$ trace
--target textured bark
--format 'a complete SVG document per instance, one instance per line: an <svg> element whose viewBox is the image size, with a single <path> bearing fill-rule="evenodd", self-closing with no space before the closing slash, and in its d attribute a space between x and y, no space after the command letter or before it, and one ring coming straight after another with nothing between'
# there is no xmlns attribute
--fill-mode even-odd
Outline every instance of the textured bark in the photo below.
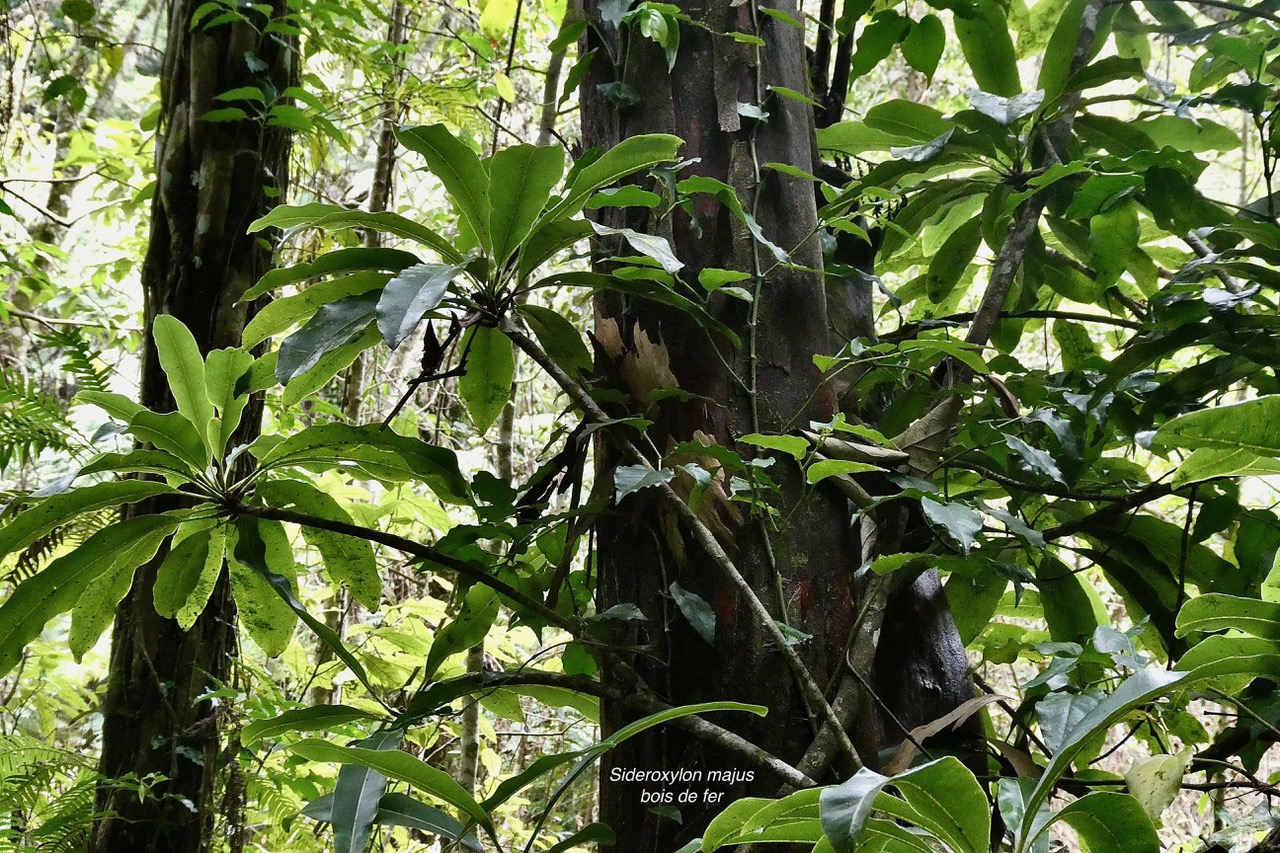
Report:
<svg viewBox="0 0 1280 853"><path fill-rule="evenodd" d="M713 177L734 187L769 239L793 253L796 263L813 268L821 265L813 192L808 182L757 167L776 160L812 172L812 117L803 104L778 98L768 101L769 121L756 126L738 113L739 102L755 103L767 84L804 91L805 57L798 30L763 17L759 34L767 42L757 69L751 48L693 27L683 27L675 69L667 75L663 53L645 40L604 45L584 86L584 144L606 146L640 133L671 132L686 140L683 157L702 159L687 172ZM631 662L658 694L672 704L725 698L767 705L769 716L723 715L714 720L785 760L797 760L813 735L811 720L786 664L734 591L643 491L601 521L599 604L634 603L644 610L647 621L626 623L614 640L645 649ZM649 409L651 441L663 453L700 434L750 455L735 439L750 432L782 432L834 414L834 395L822 386L811 356L828 348L824 284L817 274L777 269L757 288L758 335L751 341L749 307L739 300L714 298L710 310L742 335L743 350L712 342L681 313L608 295L597 301L597 335L608 349L640 350L647 365L667 361L680 389L717 402L668 400ZM743 518L712 499L707 512L719 510L722 544L770 611L814 636L801 650L805 663L822 686L837 672L855 613L853 578L860 554L843 497L823 489L802 498L799 472L779 460L770 471L783 487L774 502L788 523L774 531L755 519ZM771 778L735 785L720 804L678 804L683 823L659 816L639 802L642 789L663 787L609 782L611 768L734 770L741 762L677 731L665 729L608 754L602 775L601 816L617 833L619 853L671 850L699 834L708 819L736 796L772 794L777 785ZM693 282L705 266L753 271L757 249L765 267L774 261L720 203L706 196L695 204L694 218L680 211L662 224L633 219L627 225L664 234L687 266L681 276ZM756 32L751 4L682 3L687 13L716 31ZM715 646L707 645L682 617L667 591L672 582L703 597L717 611ZM596 87L614 75L602 55L629 49L624 80L644 97L641 106L619 111L601 98ZM617 706L605 702L605 726L613 730L628 720ZM609 449L602 444L600 477L612 478ZM775 592L774 565L781 578L782 608ZM587 4L588 17L599 23L597 4ZM640 398L647 390L632 383L630 390ZM794 3L779 6L795 15Z"/></svg>
<svg viewBox="0 0 1280 853"><path fill-rule="evenodd" d="M269 266L272 252L261 239L246 235L246 227L284 194L287 176L288 133L255 120L220 123L203 122L199 117L220 105L213 96L235 87L254 85L269 93L283 91L293 80L293 48L279 36L263 36L253 27L235 23L192 32L190 21L199 0L173 0L162 77L163 135L157 143L157 189L153 203L150 241L142 272L147 329L159 314L171 314L189 326L202 350L238 345L249 308L235 303ZM132 590L117 609L103 724L101 770L106 777L164 775L150 795L140 800L136 790L105 784L99 788L97 806L104 815L94 828L92 853L201 851L213 848L214 790L219 771L220 716L214 703L197 698L229 678L235 649L234 612L225 572L203 613L188 633L156 613L153 606L154 564L140 570ZM160 411L175 408L150 338L145 339L142 354L141 404ZM247 409L233 445L252 439L260 428L261 401ZM273 17L287 13L283 0L272 3Z"/></svg>
<svg viewBox="0 0 1280 853"><path fill-rule="evenodd" d="M704 436L750 457L755 451L736 440L749 432L786 433L832 416L839 402L813 365L813 354L830 352L829 322L850 310L842 284L832 289L819 274L771 268L775 259L719 201L700 196L690 213L679 210L661 223L633 210L607 222L663 235L687 265L680 277L692 283L707 266L768 273L756 286L755 312L743 301L712 296L709 310L744 339L741 351L707 337L688 317L662 306L609 294L596 301L596 332L602 369L631 394L634 408L654 422L647 437L664 457L680 443ZM668 74L662 50L637 36L627 45L600 16L599 2L585 3L590 27L587 47L599 50L583 90L583 144L605 147L640 133L670 132L685 140L683 158L700 158L683 173L710 176L733 186L766 235L803 267L821 268L814 192L809 182L762 167L778 161L810 173L818 172L811 111L800 102L767 95L769 85L805 91L808 68L799 30L766 16L753 20L752 3L707 0L679 5L712 32L753 32L766 42L759 52L698 27L683 27L675 68ZM766 705L769 716L723 715L714 719L786 762L797 764L814 738L818 715L806 706L792 674L745 604L648 491L638 492L601 520L599 535L599 603L636 603L647 619L618 625L613 638L619 646L641 650L628 661L660 697L673 705L725 699ZM768 471L781 488L768 498L782 524L745 516L710 494L700 510L755 592L776 617L813 636L799 651L818 684L834 688L845 672L845 653L859 610L854 574L864 560L859 526L846 499L832 488L804 489L795 463L780 457ZM928 576L888 604L886 662L876 673L884 708L863 694L850 729L861 757L874 763L878 748L901 740L894 717L908 725L934 718L973 694L964 675L967 662L936 579ZM727 792L718 803L679 804L682 823L663 816L639 800L642 791L664 787L610 781L613 768L727 770L742 767L734 758L669 727L635 739L607 755L601 772L601 817L618 835L617 853L665 853L700 835L709 819L735 798L775 795L778 783L759 774L750 784L690 786ZM715 645L710 647L688 623L668 592L673 582L709 601L716 613ZM617 108L597 88L618 75L643 98L638 106ZM929 534L922 523L911 530L883 531L881 545L891 548ZM597 477L611 480L617 460L606 440L600 440ZM672 383L695 398L649 403L648 391ZM612 731L634 718L606 699L604 727ZM758 104L770 114L764 123L740 115L739 103ZM839 761L822 782L836 781L847 768ZM615 688L626 689L619 672L603 675ZM894 510L887 521L900 527L907 515ZM691 459L678 454L666 460L669 468ZM776 8L796 16L795 3L782 2Z"/></svg>

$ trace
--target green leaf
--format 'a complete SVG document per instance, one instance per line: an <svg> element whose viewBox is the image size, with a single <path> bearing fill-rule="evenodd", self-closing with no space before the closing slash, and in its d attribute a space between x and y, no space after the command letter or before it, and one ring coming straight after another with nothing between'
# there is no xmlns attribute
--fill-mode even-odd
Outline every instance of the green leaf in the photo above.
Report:
<svg viewBox="0 0 1280 853"><path fill-rule="evenodd" d="M1196 450L1186 458L1175 472L1172 484L1176 488L1193 483L1224 477L1265 476L1280 475L1280 461L1272 457L1262 456L1242 448L1230 449L1202 448Z"/></svg>
<svg viewBox="0 0 1280 853"><path fill-rule="evenodd" d="M194 425L208 447L213 448L209 437L209 425L213 418L213 409L207 393L204 363L194 337L184 324L170 315L159 315L154 320L152 332L161 366L169 381L169 388L180 412Z"/></svg>
<svg viewBox="0 0 1280 853"><path fill-rule="evenodd" d="M1045 50L1037 83L1038 88L1044 92L1046 98L1052 101L1060 97L1065 89L1075 54L1084 13L1087 5L1087 0L1070 0L1062 11L1061 15Z"/></svg>
<svg viewBox="0 0 1280 853"><path fill-rule="evenodd" d="M241 298L241 302L252 300L282 286L328 275L354 273L366 273L374 271L395 273L421 262L415 254L396 249L356 247L337 250L317 257L314 261L271 270L267 273ZM356 286L362 281L358 278L355 283L335 286L336 292L320 291L327 296L315 305L359 292L365 289L340 292L341 287ZM258 333L258 340L264 339L267 335Z"/></svg>
<svg viewBox="0 0 1280 853"><path fill-rule="evenodd" d="M549 848L545 853L565 853L570 850L577 849L582 845L594 842L606 846L613 845L616 839L613 831L607 825L600 823L592 823Z"/></svg>
<svg viewBox="0 0 1280 853"><path fill-rule="evenodd" d="M215 457L220 457L226 450L235 431L238 427L249 397L248 376L254 362L254 356L242 349L229 348L210 351L205 364L205 376L207 396L218 412L219 419L211 423L209 431Z"/></svg>
<svg viewBox="0 0 1280 853"><path fill-rule="evenodd" d="M1140 239L1140 226L1137 207L1132 200L1126 200L1108 211L1094 216L1090 219L1088 243L1096 276L1097 286L1102 289L1109 288L1117 282L1128 266L1129 260Z"/></svg>
<svg viewBox="0 0 1280 853"><path fill-rule="evenodd" d="M970 101L976 110L994 120L1001 125L1007 127L1034 113L1044 103L1045 93L1041 90L1009 97L1005 97L975 90L968 92Z"/></svg>
<svg viewBox="0 0 1280 853"><path fill-rule="evenodd" d="M398 792L391 792L383 795L374 818L374 824L405 827L436 835L451 841L457 841L470 850L482 853L483 848L473 835L466 833L465 828L456 820L442 811Z"/></svg>
<svg viewBox="0 0 1280 853"><path fill-rule="evenodd" d="M502 41L513 29L516 12L518 5L518 0L489 0L480 17L479 24L482 33L492 41Z"/></svg>
<svg viewBox="0 0 1280 853"><path fill-rule="evenodd" d="M302 205L277 205L265 216L249 224L248 233L254 233L272 227L287 229L302 227L314 227L326 230L341 230L351 228L366 228L411 239L436 250L444 259L452 263L459 263L464 259L452 244L430 228L391 212L370 212L317 202ZM390 257L395 250L367 250L363 257ZM261 282L243 298L251 298L263 290ZM381 251L381 255L374 255L374 251ZM348 249L349 254L358 250Z"/></svg>
<svg viewBox="0 0 1280 853"><path fill-rule="evenodd" d="M364 293L341 299L320 308L313 318L281 344L276 367L276 376L283 385L311 369L328 353L355 340L374 322L380 293Z"/></svg>
<svg viewBox="0 0 1280 853"><path fill-rule="evenodd" d="M1190 681L1229 676L1241 676L1244 684L1256 677L1268 678L1273 681L1280 681L1280 641L1243 636L1215 635L1207 638L1193 647L1177 662L1176 669L1181 673L1186 673Z"/></svg>
<svg viewBox="0 0 1280 853"><path fill-rule="evenodd" d="M103 453L95 457L77 473L77 477L97 473L108 472L120 474L131 473L144 473L159 474L179 483L192 479L192 467L169 452L155 450L137 449L124 453Z"/></svg>
<svg viewBox="0 0 1280 853"><path fill-rule="evenodd" d="M568 186L563 200L552 207L540 218L539 227L559 219L565 219L581 211L587 200L599 190L627 176L656 165L674 160L683 141L678 137L661 133L628 137L606 151L601 156L579 171L571 171Z"/></svg>
<svg viewBox="0 0 1280 853"><path fill-rule="evenodd" d="M453 503L463 503L468 500L469 486L459 469L456 455L451 451L395 432L378 424L370 424L357 427L338 423L328 423L309 427L271 446L269 450L258 455L264 468L318 463L349 462L358 464L375 477L397 482L416 479L426 483L440 497Z"/></svg>
<svg viewBox="0 0 1280 853"><path fill-rule="evenodd" d="M256 720L245 726L240 733L241 745L250 749L263 739L279 739L283 734L332 729L352 722L379 719L375 715L355 707L344 705L317 705L288 711L270 719Z"/></svg>
<svg viewBox="0 0 1280 853"><path fill-rule="evenodd" d="M129 420L127 431L140 441L149 443L161 450L167 451L188 464L196 471L201 471L209 465L211 457L206 447L204 439L192 422L180 412L157 413L143 408Z"/></svg>
<svg viewBox="0 0 1280 853"><path fill-rule="evenodd" d="M846 460L832 459L827 459L811 464L806 470L806 478L809 483L815 484L828 477L852 474L884 471L884 469L871 464Z"/></svg>
<svg viewBox="0 0 1280 853"><path fill-rule="evenodd" d="M464 789L446 773L405 752L398 750L376 750L354 747L343 747L318 739L306 739L290 747L292 752L310 761L358 765L370 768L392 779L405 782L420 791L459 809L492 832L492 824L488 815Z"/></svg>
<svg viewBox="0 0 1280 853"><path fill-rule="evenodd" d="M1053 757L1040 779L1025 801L1025 813L1036 814L1051 794L1060 778L1066 773L1072 762L1092 737L1108 729L1135 709L1171 691L1182 683L1186 677L1183 673L1148 668L1136 673L1125 680L1121 685L1066 732L1063 745ZM1029 836L1033 826L1025 822L1017 835L1015 850L1028 850L1035 839Z"/></svg>
<svg viewBox="0 0 1280 853"><path fill-rule="evenodd" d="M1170 805L1180 792L1182 782L1194 752L1190 749L1185 749L1173 754L1158 754L1137 760L1124 775L1129 794L1139 802L1152 822L1159 821L1164 810ZM1119 829L1117 822L1109 821Z"/></svg>
<svg viewBox="0 0 1280 853"><path fill-rule="evenodd" d="M1184 637L1193 632L1210 632L1234 629L1255 637L1280 641L1280 603L1252 598L1213 593L1193 597L1183 605L1177 616L1177 636Z"/></svg>
<svg viewBox="0 0 1280 853"><path fill-rule="evenodd" d="M981 90L1005 97L1013 97L1021 92L1015 49L1010 34L1010 30L1003 8L994 0L975 0L976 14L970 17L956 16L954 24L957 37L975 80Z"/></svg>
<svg viewBox="0 0 1280 853"><path fill-rule="evenodd" d="M475 646L484 639L498 614L500 602L496 593L485 585L475 584L464 595L458 612L451 621L437 632L424 666L423 675L424 681L432 678L443 662L449 657Z"/></svg>
<svg viewBox="0 0 1280 853"><path fill-rule="evenodd" d="M517 250L530 232L537 218L549 200L551 191L560 180L564 170L564 152L560 146L517 145L500 150L489 160L490 196L489 230L492 236L492 257L501 268Z"/></svg>
<svg viewBox="0 0 1280 853"><path fill-rule="evenodd" d="M1280 457L1280 395L1270 395L1241 403L1225 406L1218 406L1189 413L1170 420L1155 433L1155 443L1165 447L1178 447L1191 449L1208 448L1227 450L1243 450L1265 457Z"/></svg>
<svg viewBox="0 0 1280 853"><path fill-rule="evenodd" d="M376 316L378 329L387 345L393 349L398 348L427 314L437 308L445 296L448 286L463 271L461 266L434 264L418 264L404 270L388 281L376 306Z"/></svg>
<svg viewBox="0 0 1280 853"><path fill-rule="evenodd" d="M870 23L864 26L856 41L856 49L850 61L850 79L856 79L866 74L887 57L895 46L911 32L911 21L893 10L886 10L875 15Z"/></svg>
<svg viewBox="0 0 1280 853"><path fill-rule="evenodd" d="M810 448L809 442L802 437L787 435L767 435L756 433L752 433L739 437L738 442L769 450L777 451L789 455L798 461L803 460L808 453Z"/></svg>
<svg viewBox="0 0 1280 853"><path fill-rule="evenodd" d="M176 529L182 518L168 515L145 515L123 520L100 530L74 550L54 560L43 570L19 584L0 608L0 677L8 673L19 661L26 646L39 635L51 618L74 607L88 585L120 564L130 561L135 553L142 555L135 567L148 559L145 555L154 536L161 538Z"/></svg>
<svg viewBox="0 0 1280 853"><path fill-rule="evenodd" d="M524 317L543 349L554 362L571 376L589 373L593 365L593 360L577 328L567 318L553 310L539 305L523 304L517 309Z"/></svg>
<svg viewBox="0 0 1280 853"><path fill-rule="evenodd" d="M929 300L935 304L939 304L949 297L969 267L982 243L982 222L980 218L973 218L963 224L948 237L930 262L926 278L926 290Z"/></svg>
<svg viewBox="0 0 1280 853"><path fill-rule="evenodd" d="M381 598L381 580L371 542L366 539L341 534L303 524L300 529L305 540L320 553L332 582L349 589L353 598L371 612L378 609ZM309 483L298 480L273 480L258 485L257 494L267 505L281 509L291 508L316 518L352 524L352 518L333 497Z"/></svg>
<svg viewBox="0 0 1280 853"><path fill-rule="evenodd" d="M975 543L976 536L981 532L983 524L981 515L969 507L955 503L941 503L925 495L920 501L927 519L945 530L950 537L959 544L964 552L971 550Z"/></svg>
<svg viewBox="0 0 1280 853"><path fill-rule="evenodd" d="M376 770L359 764L345 763L339 767L331 808L330 817L333 827L335 853L364 853L370 840L380 801L386 791L387 777ZM371 751L397 751L403 735L402 731L385 731L358 742L357 747Z"/></svg>
<svg viewBox="0 0 1280 853"><path fill-rule="evenodd" d="M173 532L174 525L165 523L137 536L132 545L115 556L103 552L101 560L110 567L86 584L75 605L68 637L68 645L76 662L80 662L84 654L95 645L98 639L114 621L118 604L130 590L137 569L154 558L164 540ZM94 552L90 551L88 557L93 560Z"/></svg>
<svg viewBox="0 0 1280 853"><path fill-rule="evenodd" d="M274 299L260 310L247 325L242 336L242 346L248 348L254 347L268 338L292 326L325 305L347 297L359 295L384 286L389 280L388 275L380 271L362 270L351 274L315 283L292 295Z"/></svg>
<svg viewBox="0 0 1280 853"><path fill-rule="evenodd" d="M284 388L280 398L280 403L286 410L297 405L308 396L323 389L340 372L353 363L362 352L377 345L382 339L376 328L371 324L351 341L325 353L312 368L290 380Z"/></svg>
<svg viewBox="0 0 1280 853"><path fill-rule="evenodd" d="M484 434L498 418L509 401L515 373L515 358L512 343L499 329L487 326L474 326L467 333L462 344L466 357L466 372L458 381L459 393L480 434Z"/></svg>
<svg viewBox="0 0 1280 853"><path fill-rule="evenodd" d="M212 519L186 524L176 535L158 570L153 590L154 605L158 614L166 618L174 618L187 606L189 599L198 598L197 606L201 611L221 570L225 549L225 532L220 530L217 548L212 541L215 527ZM187 631L194 618L181 626ZM203 596L195 596L196 591L203 587Z"/></svg>
<svg viewBox="0 0 1280 853"><path fill-rule="evenodd" d="M96 8L90 0L64 0L60 5L60 12L68 19L80 24L88 24L96 15Z"/></svg>
<svg viewBox="0 0 1280 853"><path fill-rule="evenodd" d="M228 562L232 593L241 623L251 637L270 658L280 655L292 639L296 620L294 612L267 580L268 574L283 577L291 588L295 585L297 569L289 539L280 522L241 516L236 522L234 541L228 543Z"/></svg>
<svg viewBox="0 0 1280 853"><path fill-rule="evenodd" d="M121 480L100 483L71 490L50 496L0 525L0 556L22 549L58 526L65 524L82 514L138 502L159 495L176 493L174 488L164 483L138 480Z"/></svg>
<svg viewBox="0 0 1280 853"><path fill-rule="evenodd" d="M675 477L675 472L669 468L652 469L643 465L619 466L614 471L615 502L619 502L627 496L642 489L658 486L671 481Z"/></svg>
<svg viewBox="0 0 1280 853"><path fill-rule="evenodd" d="M492 257L492 242L489 229L490 205L490 177L474 151L448 131L442 123L428 126L400 127L395 132L397 140L407 148L423 156L430 171L439 178L461 214L467 221L482 247Z"/></svg>
<svg viewBox="0 0 1280 853"><path fill-rule="evenodd" d="M822 827L833 848L840 853L849 853L858 848L874 811L881 811L920 828L955 853L984 853L989 842L990 816L985 794L972 773L953 756L921 765L891 778L864 768L843 784L822 790L819 801L819 810ZM902 798L894 798L883 792L888 786L897 788Z"/></svg>
<svg viewBox="0 0 1280 853"><path fill-rule="evenodd" d="M690 592L684 589L677 583L673 582L670 586L669 590L681 613L702 639L710 645L715 646L715 633L716 617L715 612L705 599L695 593Z"/></svg>
<svg viewBox="0 0 1280 853"><path fill-rule="evenodd" d="M1158 853L1162 848L1154 826L1138 800L1125 793L1095 791L1073 801L1054 815L1053 822L1063 822L1072 827L1089 853Z"/></svg>
<svg viewBox="0 0 1280 853"><path fill-rule="evenodd" d="M641 233L629 228L613 228L593 222L591 224L598 236L621 236L637 252L658 262L662 269L673 276L685 267L684 263L677 258L667 240L663 237Z"/></svg>
<svg viewBox="0 0 1280 853"><path fill-rule="evenodd" d="M945 28L940 19L935 14L927 14L918 21L914 22L908 35L901 43L901 49L903 56L911 67L923 74L931 81L945 49L946 37Z"/></svg>

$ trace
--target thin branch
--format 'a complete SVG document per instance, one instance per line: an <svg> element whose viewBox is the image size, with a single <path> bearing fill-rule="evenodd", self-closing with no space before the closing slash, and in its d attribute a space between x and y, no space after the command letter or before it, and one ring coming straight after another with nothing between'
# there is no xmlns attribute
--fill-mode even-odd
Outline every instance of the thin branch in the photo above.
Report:
<svg viewBox="0 0 1280 853"><path fill-rule="evenodd" d="M1034 309L1025 311L1003 313L1001 319L1057 319L1109 325L1136 330L1145 328L1141 322L1120 317L1080 312ZM974 321L978 312L962 312L942 317L906 324L880 337L883 342L895 343L914 338L919 332L931 328L931 324L938 326L946 324L959 324Z"/></svg>
<svg viewBox="0 0 1280 853"><path fill-rule="evenodd" d="M1235 12L1248 17L1268 20L1280 25L1280 16L1259 7L1263 4L1252 7L1226 0L1183 0L1191 5L1209 8L1215 8ZM1106 0L1105 5L1129 5L1136 0ZM1143 0L1147 2L1173 3L1177 0Z"/></svg>

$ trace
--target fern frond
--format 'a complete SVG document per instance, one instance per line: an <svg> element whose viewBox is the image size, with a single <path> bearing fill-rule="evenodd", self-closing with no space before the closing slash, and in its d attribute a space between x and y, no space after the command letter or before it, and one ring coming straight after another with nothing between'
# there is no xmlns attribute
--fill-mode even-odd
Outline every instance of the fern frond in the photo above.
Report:
<svg viewBox="0 0 1280 853"><path fill-rule="evenodd" d="M110 368L94 366L102 363L101 352L89 343L83 330L77 327L68 327L42 334L38 338L45 346L61 350L63 371L75 379L76 386L82 390L109 391Z"/></svg>

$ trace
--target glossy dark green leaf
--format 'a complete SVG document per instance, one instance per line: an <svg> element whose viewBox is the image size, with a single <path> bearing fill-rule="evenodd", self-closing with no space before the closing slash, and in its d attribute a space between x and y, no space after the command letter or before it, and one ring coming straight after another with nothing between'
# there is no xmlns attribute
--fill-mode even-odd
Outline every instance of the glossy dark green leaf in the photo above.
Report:
<svg viewBox="0 0 1280 853"><path fill-rule="evenodd" d="M484 434L498 418L509 401L515 373L514 349L510 340L497 328L486 326L474 326L467 332L462 344L466 357L466 372L458 381L459 393L479 433Z"/></svg>
<svg viewBox="0 0 1280 853"><path fill-rule="evenodd" d="M1105 289L1115 284L1128 266L1130 257L1136 248L1140 238L1140 224L1136 205L1131 201L1124 201L1105 212L1094 216L1090 219L1088 244L1092 255L1092 265L1096 275L1097 287Z"/></svg>
<svg viewBox="0 0 1280 853"><path fill-rule="evenodd" d="M864 26L856 41L856 49L850 61L850 78L855 79L868 73L889 55L895 45L905 38L911 30L911 22L895 11L889 10L876 14L870 23Z"/></svg>
<svg viewBox="0 0 1280 853"><path fill-rule="evenodd" d="M1161 446L1193 449L1208 448L1227 450L1243 449L1262 456L1271 457L1280 456L1280 395L1269 395L1245 402L1195 411L1175 418L1164 425L1157 431L1155 441Z"/></svg>
<svg viewBox="0 0 1280 853"><path fill-rule="evenodd" d="M361 294L383 287L389 280L388 274L377 270L360 270L349 274L311 284L295 294L274 299L265 306L250 320L243 333L242 342L243 347L251 347L311 316L321 307L344 298Z"/></svg>
<svg viewBox="0 0 1280 853"><path fill-rule="evenodd" d="M418 264L402 271L388 281L377 304L376 311L377 327L387 345L393 349L398 348L427 314L437 308L445 296L448 286L463 271L461 266L434 264Z"/></svg>
<svg viewBox="0 0 1280 853"><path fill-rule="evenodd" d="M952 233L938 250L929 264L926 280L926 287L929 300L938 305L948 298L967 270L982 243L981 218L974 218L963 224Z"/></svg>
<svg viewBox="0 0 1280 853"><path fill-rule="evenodd" d="M702 639L710 645L715 646L715 633L716 619L715 612L705 599L695 593L686 590L677 583L673 582L670 586L669 590L681 613Z"/></svg>
<svg viewBox="0 0 1280 853"><path fill-rule="evenodd" d="M324 355L356 339L374 322L380 293L363 293L323 305L305 325L281 344L276 367L276 376L282 384L286 384L315 366Z"/></svg>
<svg viewBox="0 0 1280 853"><path fill-rule="evenodd" d="M416 255L397 249L357 247L336 250L320 256L313 261L272 270L267 273L247 292L242 301L254 299L282 286L328 275L372 273L395 273L421 262Z"/></svg>
<svg viewBox="0 0 1280 853"><path fill-rule="evenodd" d="M539 305L525 304L518 309L529 325L542 348L553 361L571 376L588 373L592 368L593 360L577 328L566 317L551 309Z"/></svg>
<svg viewBox="0 0 1280 853"><path fill-rule="evenodd" d="M213 416L213 409L207 393L204 362L193 335L180 321L169 315L159 315L153 321L152 332L160 364L168 379L169 389L181 413L192 423L207 446L211 446L209 439L209 426Z"/></svg>
<svg viewBox="0 0 1280 853"><path fill-rule="evenodd" d="M462 261L461 255L453 245L431 229L398 214L387 212L370 212L317 202L300 205L277 205L272 211L249 225L248 232L253 233L272 227L288 229L300 227L313 227L330 230L342 230L352 228L366 228L414 240L435 250L447 261L455 263ZM263 292L264 285L260 282L250 293ZM377 256L367 253L362 256L370 260ZM394 250L369 250L387 253ZM276 278L272 287L280 282ZM390 253L380 256L390 258Z"/></svg>
<svg viewBox="0 0 1280 853"><path fill-rule="evenodd" d="M972 548L983 525L981 516L971 508L960 504L949 502L940 502L925 496L921 501L926 518L943 529L966 552Z"/></svg>
<svg viewBox="0 0 1280 853"><path fill-rule="evenodd" d="M287 711L268 719L255 720L240 730L240 740L243 746L251 748L263 739L276 739L285 734L329 729L360 721L369 721L379 719L368 711L345 705L318 705Z"/></svg>
<svg viewBox="0 0 1280 853"><path fill-rule="evenodd" d="M1061 822L1071 826L1090 853L1159 853L1162 847L1154 825L1139 801L1129 794L1109 791L1094 791L1074 800L1054 815L1054 822Z"/></svg>

